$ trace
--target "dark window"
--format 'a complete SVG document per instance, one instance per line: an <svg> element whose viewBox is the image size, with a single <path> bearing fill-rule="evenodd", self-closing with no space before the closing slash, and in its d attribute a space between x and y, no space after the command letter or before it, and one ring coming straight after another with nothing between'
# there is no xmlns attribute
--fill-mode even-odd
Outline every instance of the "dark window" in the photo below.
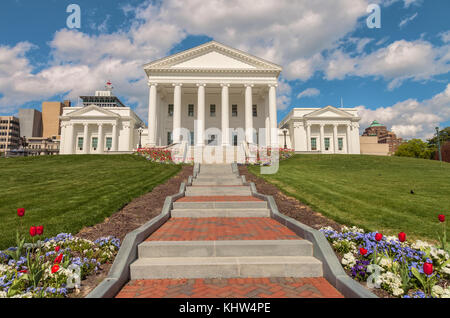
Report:
<svg viewBox="0 0 450 318"><path fill-rule="evenodd" d="M253 105L252 108L253 117L257 117L257 105Z"/></svg>
<svg viewBox="0 0 450 318"><path fill-rule="evenodd" d="M238 115L237 105L232 105L232 117L237 117Z"/></svg>
<svg viewBox="0 0 450 318"><path fill-rule="evenodd" d="M172 143L172 132L169 131L167 134L167 145L173 144Z"/></svg>
<svg viewBox="0 0 450 318"><path fill-rule="evenodd" d="M188 115L189 117L193 117L194 115L194 106L193 104L189 104L188 107Z"/></svg>
<svg viewBox="0 0 450 318"><path fill-rule="evenodd" d="M216 115L216 106L215 104L211 104L210 107L210 117L215 117Z"/></svg>
<svg viewBox="0 0 450 318"><path fill-rule="evenodd" d="M168 114L171 118L173 115L174 110L174 106L173 104L169 104L168 107Z"/></svg>

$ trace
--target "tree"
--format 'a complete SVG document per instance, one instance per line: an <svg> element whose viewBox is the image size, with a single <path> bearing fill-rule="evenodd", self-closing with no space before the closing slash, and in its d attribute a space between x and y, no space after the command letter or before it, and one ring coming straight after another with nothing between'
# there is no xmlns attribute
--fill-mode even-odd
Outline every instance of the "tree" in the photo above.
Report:
<svg viewBox="0 0 450 318"><path fill-rule="evenodd" d="M430 147L429 144L419 139L412 139L400 145L395 153L395 156L407 157L411 157L427 159L431 159L433 156L435 151L434 147Z"/></svg>
<svg viewBox="0 0 450 318"><path fill-rule="evenodd" d="M441 144L441 148L442 160L446 162L450 162L450 141L449 141L442 145ZM436 150L434 157L435 160L439 160L439 155L437 151Z"/></svg>
<svg viewBox="0 0 450 318"><path fill-rule="evenodd" d="M440 136L440 142L441 146L445 144L446 142L450 141L450 127L447 127L442 130L441 130L439 134ZM432 138L427 140L428 144L431 146L435 146L437 150L437 136L435 136Z"/></svg>

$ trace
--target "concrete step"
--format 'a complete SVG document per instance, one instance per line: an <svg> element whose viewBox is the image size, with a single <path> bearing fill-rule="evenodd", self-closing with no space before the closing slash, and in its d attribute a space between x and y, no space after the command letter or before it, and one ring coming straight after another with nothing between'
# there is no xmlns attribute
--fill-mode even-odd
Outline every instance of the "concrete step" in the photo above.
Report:
<svg viewBox="0 0 450 318"><path fill-rule="evenodd" d="M233 177L201 177L199 176L193 180L193 185L242 185L242 180L241 178Z"/></svg>
<svg viewBox="0 0 450 318"><path fill-rule="evenodd" d="M182 257L225 257L264 256L312 256L313 248L312 243L306 240L228 240L224 241L148 241L141 243L138 247L139 258Z"/></svg>
<svg viewBox="0 0 450 318"><path fill-rule="evenodd" d="M217 217L270 217L270 210L263 208L258 209L252 208L254 209L173 209L171 212L171 217L187 217L194 218Z"/></svg>
<svg viewBox="0 0 450 318"><path fill-rule="evenodd" d="M234 187L214 186L202 186L198 187L192 186L188 186L186 189L185 196L252 196L251 190L249 186L238 186Z"/></svg>
<svg viewBox="0 0 450 318"><path fill-rule="evenodd" d="M267 208L267 201L230 201L220 202L216 201L214 202L173 202L173 209L244 209L263 208Z"/></svg>
<svg viewBox="0 0 450 318"><path fill-rule="evenodd" d="M130 265L130 275L131 280L142 279L162 279L166 278L170 279L189 278L212 278L277 277L319 277L323 276L322 262L311 256L248 256L244 257L172 257L150 258L140 258Z"/></svg>

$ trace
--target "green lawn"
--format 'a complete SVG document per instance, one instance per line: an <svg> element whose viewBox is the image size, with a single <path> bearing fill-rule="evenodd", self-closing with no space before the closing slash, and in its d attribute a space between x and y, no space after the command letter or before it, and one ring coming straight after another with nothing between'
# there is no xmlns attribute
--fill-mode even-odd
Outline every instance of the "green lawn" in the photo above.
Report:
<svg viewBox="0 0 450 318"><path fill-rule="evenodd" d="M12 246L15 240L15 233L19 226L19 218L16 214L17 208L26 208L26 215L23 219L25 231L32 225L45 225L45 236L50 237L61 232L76 233L85 226L90 226L101 222L133 199L151 190L180 171L181 167L177 165L167 165L151 163L141 157L130 155L84 155L68 156L48 156L0 159L0 249Z"/></svg>
<svg viewBox="0 0 450 318"><path fill-rule="evenodd" d="M437 214L445 214L450 219L450 164L435 161L411 158L350 155L296 155L290 159L280 162L280 169L276 175L259 175L260 167L254 166L248 168L251 172L278 186L284 193L294 197L330 218L342 224L359 226L367 230L382 232L386 234L394 235L403 230L409 238L420 238L430 240L437 240L438 221ZM416 194L410 194L411 188Z"/></svg>

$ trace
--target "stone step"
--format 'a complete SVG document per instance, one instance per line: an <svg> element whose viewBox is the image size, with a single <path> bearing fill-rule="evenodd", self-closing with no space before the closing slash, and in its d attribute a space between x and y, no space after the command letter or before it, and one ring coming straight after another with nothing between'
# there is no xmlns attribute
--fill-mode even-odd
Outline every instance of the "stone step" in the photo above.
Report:
<svg viewBox="0 0 450 318"><path fill-rule="evenodd" d="M311 256L248 256L244 257L172 257L150 258L140 258L130 265L130 275L131 280L142 279L178 279L185 278L189 279L194 278L228 278L281 277L319 277L323 276L322 262Z"/></svg>
<svg viewBox="0 0 450 318"><path fill-rule="evenodd" d="M264 208L254 209L244 209L239 209L173 209L171 212L171 217L187 217L194 218L217 217L270 217L270 210Z"/></svg>
<svg viewBox="0 0 450 318"><path fill-rule="evenodd" d="M244 209L263 208L267 208L267 201L224 201L220 202L219 200L214 202L173 202L173 209Z"/></svg>
<svg viewBox="0 0 450 318"><path fill-rule="evenodd" d="M139 258L182 257L224 257L265 256L312 256L313 248L312 243L306 240L228 240L224 241L147 241L140 244L138 248Z"/></svg>
<svg viewBox="0 0 450 318"><path fill-rule="evenodd" d="M238 179L227 180L217 179L213 181L193 180L192 185L197 186L211 186L230 185L243 185L242 180Z"/></svg>
<svg viewBox="0 0 450 318"><path fill-rule="evenodd" d="M251 196L252 194L251 190L249 186L244 186L228 187L218 186L202 187L188 186L186 189L185 196Z"/></svg>

